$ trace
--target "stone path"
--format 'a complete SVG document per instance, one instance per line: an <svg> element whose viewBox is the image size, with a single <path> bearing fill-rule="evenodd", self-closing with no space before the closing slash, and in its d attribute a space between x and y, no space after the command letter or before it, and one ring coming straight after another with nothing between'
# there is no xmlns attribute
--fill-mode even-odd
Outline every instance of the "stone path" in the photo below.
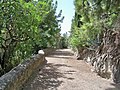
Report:
<svg viewBox="0 0 120 90"><path fill-rule="evenodd" d="M120 90L120 85L117 85L115 84L110 80L105 79L100 77L95 73L91 72L91 68L88 64L81 60L76 60L75 58L69 49L61 49L63 50L58 50L51 55L47 57L46 56L47 61L48 61L46 66L41 70L38 72L33 76L32 76L31 80L30 80L25 84L23 89L21 90Z"/></svg>

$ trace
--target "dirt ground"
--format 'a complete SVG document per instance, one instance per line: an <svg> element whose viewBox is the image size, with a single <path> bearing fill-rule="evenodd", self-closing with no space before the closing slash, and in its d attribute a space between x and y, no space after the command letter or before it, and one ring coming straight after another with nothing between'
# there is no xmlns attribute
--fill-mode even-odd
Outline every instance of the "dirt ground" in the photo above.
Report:
<svg viewBox="0 0 120 90"><path fill-rule="evenodd" d="M110 80L102 78L95 73L93 72L91 72L92 67L85 62L81 60L76 60L75 56L73 55L69 49L61 49L59 50L58 50L47 57L46 58L47 62L48 61L46 66L41 70L38 71L40 72L36 72L36 74L32 77L35 77L28 82L27 82L22 90L120 90L120 84L115 84Z"/></svg>

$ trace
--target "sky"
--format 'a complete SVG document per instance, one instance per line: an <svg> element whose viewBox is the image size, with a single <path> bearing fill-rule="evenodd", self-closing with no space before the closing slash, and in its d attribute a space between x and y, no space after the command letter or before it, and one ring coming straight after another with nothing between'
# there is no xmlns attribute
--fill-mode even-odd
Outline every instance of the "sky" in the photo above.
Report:
<svg viewBox="0 0 120 90"><path fill-rule="evenodd" d="M61 25L61 34L65 33L69 31L70 31L71 26L71 22L73 21L71 21L73 18L75 10L74 11L74 6L73 1L75 0L57 0L58 1L57 11L57 15L61 9L62 11L62 16L64 16L65 17L62 24ZM53 0L55 1L57 1L55 0Z"/></svg>

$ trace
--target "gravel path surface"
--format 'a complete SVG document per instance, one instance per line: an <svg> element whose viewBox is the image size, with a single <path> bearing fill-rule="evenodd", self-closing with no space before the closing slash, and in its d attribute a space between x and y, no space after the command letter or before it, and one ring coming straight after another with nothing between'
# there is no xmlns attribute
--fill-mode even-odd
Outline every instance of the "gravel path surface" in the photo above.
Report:
<svg viewBox="0 0 120 90"><path fill-rule="evenodd" d="M96 73L92 72L91 71L91 66L90 66L85 62L81 60L76 60L75 58L69 49L61 49L63 50L58 50L51 55L47 57L46 56L47 61L48 61L46 66L41 70L34 75L29 82L27 82L22 90L120 90L120 85L118 85L114 84L111 80L109 80L99 77Z"/></svg>

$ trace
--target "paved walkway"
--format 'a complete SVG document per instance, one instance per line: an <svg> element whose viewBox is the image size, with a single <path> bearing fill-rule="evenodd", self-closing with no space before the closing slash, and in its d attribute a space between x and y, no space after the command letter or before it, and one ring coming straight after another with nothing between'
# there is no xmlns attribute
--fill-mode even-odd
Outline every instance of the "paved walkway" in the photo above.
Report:
<svg viewBox="0 0 120 90"><path fill-rule="evenodd" d="M58 50L51 55L47 57L46 58L48 62L46 66L41 70L35 74L31 80L25 84L24 88L21 90L120 90L120 85L115 85L111 80L107 80L96 75L96 73L91 72L91 67L83 61L81 60L76 60L75 58L69 49L61 49L63 50Z"/></svg>

